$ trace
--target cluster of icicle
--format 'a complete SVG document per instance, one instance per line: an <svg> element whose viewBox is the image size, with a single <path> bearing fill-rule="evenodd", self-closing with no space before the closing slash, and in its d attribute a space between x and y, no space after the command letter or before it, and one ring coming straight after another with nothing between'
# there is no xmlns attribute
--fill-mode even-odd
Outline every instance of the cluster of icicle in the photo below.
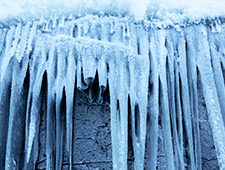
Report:
<svg viewBox="0 0 225 170"><path fill-rule="evenodd" d="M172 170L176 169L183 170L187 168L191 170L201 169L201 154L198 115L197 75L199 75L210 121L220 169L225 169L225 90L223 73L225 69L225 29L222 24L219 26L215 24L209 25L202 24L176 29L159 29L151 27L151 23L144 22L136 23L126 18L88 16L80 19L62 18L57 20L21 23L0 28L0 169L10 170L15 169L35 169L35 165L38 155L38 145L40 118L40 112L47 112L46 157L46 169L62 169L62 153L67 153L69 157L70 169L72 169L72 148L73 128L74 100L75 88L86 89L91 85L97 75L99 83L99 92L96 98L96 92L89 91L90 102L94 97L101 103L103 94L107 86L109 87L111 115L111 130L113 158L113 170L127 170L128 134L128 114L131 114L132 142L134 157L134 170L151 169L155 170L157 165L158 125L159 118L161 119L167 169ZM65 135L61 119L64 113L66 117L66 133ZM66 98L66 110L62 110L61 105L63 94ZM67 149L63 151L64 135L66 136ZM145 156L148 164L144 165Z"/></svg>

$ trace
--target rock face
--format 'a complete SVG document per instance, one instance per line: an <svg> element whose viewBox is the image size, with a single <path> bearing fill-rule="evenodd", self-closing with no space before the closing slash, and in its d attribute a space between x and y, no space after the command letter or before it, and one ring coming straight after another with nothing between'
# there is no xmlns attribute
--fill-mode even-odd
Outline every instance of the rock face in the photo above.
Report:
<svg viewBox="0 0 225 170"><path fill-rule="evenodd" d="M0 169L63 169L111 169L120 170L133 169L137 170L152 169L182 170L187 169L193 170L218 167L225 169L225 103L224 69L225 63L225 37L224 20L205 20L197 25L193 23L187 27L165 28L160 29L149 21L137 22L125 17L97 16L87 16L82 18L62 18L58 20L36 21L28 22L24 24L18 23L0 29L1 36L0 41L0 97Z"/></svg>
<svg viewBox="0 0 225 170"><path fill-rule="evenodd" d="M95 103L93 104L89 103L86 96L81 91L77 90L76 93L76 110L74 118L74 123L77 127L74 127L73 156L73 169L78 170L108 170L112 169L112 154L110 122L110 107L106 104L99 104ZM201 149L202 169L207 170L215 170L219 169L211 128L208 119L206 107L201 88L200 84L198 84L198 95L199 101L198 105L199 113L201 145ZM46 167L45 142L46 126L43 124L47 124L43 114L43 118L41 121L40 131L39 148L39 155L36 166L36 169L45 169ZM159 125L160 134L158 140L159 142L157 164L157 169L162 170L166 170L166 166L165 151L163 146L162 130ZM129 138L128 169L133 169L133 162L134 158L131 143L131 138ZM66 170L68 169L68 158L64 155L65 156L62 167Z"/></svg>
<svg viewBox="0 0 225 170"><path fill-rule="evenodd" d="M112 154L111 141L110 118L110 109L108 105L104 104L100 105L96 103L94 104L89 103L85 95L81 91L77 90L76 93L77 94L75 102L76 108L75 114L73 118L74 127L73 132L73 165L73 169L108 169L112 169ZM46 118L45 120L46 115L43 115L42 117L40 129L40 134L39 147L40 145L39 153L39 157L36 166L37 169L46 169L46 154L45 156L46 148ZM63 156L63 161L62 165L63 169L68 169L69 160L67 154L65 153L61 156ZM66 148L66 144L64 144L64 148Z"/></svg>

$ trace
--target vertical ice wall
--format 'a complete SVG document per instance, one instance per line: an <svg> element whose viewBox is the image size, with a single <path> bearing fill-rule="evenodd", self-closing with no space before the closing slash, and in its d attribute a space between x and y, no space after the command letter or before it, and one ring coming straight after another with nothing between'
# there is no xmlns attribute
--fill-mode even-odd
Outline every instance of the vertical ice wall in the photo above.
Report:
<svg viewBox="0 0 225 170"><path fill-rule="evenodd" d="M40 113L47 113L46 155L47 159L46 169L61 169L64 152L68 157L70 166L72 170L72 149L73 127L73 123L75 88L85 90L90 102L95 101L101 103L104 99L105 89L109 87L111 115L111 128L113 159L113 169L127 170L128 134L128 122L131 121L131 137L134 156L134 169L138 170L145 169L156 169L157 161L158 135L158 122L161 120L167 170L180 169L201 169L201 154L197 102L197 76L200 76L218 158L220 169L225 169L225 133L224 125L225 121L224 104L225 93L224 82L225 30L223 24L214 26L207 24L192 25L186 28L168 29L157 28L149 23L136 23L127 18L87 16L79 19L60 19L37 22L29 22L25 24L18 23L6 28L2 26L0 30L0 151L0 169L34 169L38 154L38 145L40 118ZM66 106L63 110L62 103L64 97L66 102ZM67 148L63 150L63 145L66 141ZM98 82L98 87L94 84L94 80ZM143 164L146 156L147 164ZM62 123L65 117L66 123ZM131 115L131 120L127 118Z"/></svg>

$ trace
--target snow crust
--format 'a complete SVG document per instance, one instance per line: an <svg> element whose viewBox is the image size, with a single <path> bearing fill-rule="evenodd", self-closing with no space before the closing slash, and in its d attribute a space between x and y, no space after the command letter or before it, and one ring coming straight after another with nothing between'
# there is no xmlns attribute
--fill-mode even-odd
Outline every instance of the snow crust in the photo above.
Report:
<svg viewBox="0 0 225 170"><path fill-rule="evenodd" d="M48 18L49 19L57 18L60 16L70 17L68 16L79 17L84 16L90 14L102 15L125 16L129 16L139 21L145 19L152 20L157 23L162 22L164 26L171 25L179 23L194 22L198 23L203 19L209 18L209 19L221 17L225 16L225 1L219 0L180 0L162 0L164 1L156 0L129 0L131 1L123 0L85 0L87 1L79 0L11 0L1 0L0 5L0 22L4 23L8 23L12 21L24 21L32 19Z"/></svg>

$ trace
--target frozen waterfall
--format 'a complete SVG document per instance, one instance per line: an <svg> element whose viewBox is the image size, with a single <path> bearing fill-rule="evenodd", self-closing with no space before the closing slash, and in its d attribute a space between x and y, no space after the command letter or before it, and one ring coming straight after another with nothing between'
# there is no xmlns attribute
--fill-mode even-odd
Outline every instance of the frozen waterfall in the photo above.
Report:
<svg viewBox="0 0 225 170"><path fill-rule="evenodd" d="M16 169L35 169L35 165L38 155L38 142L41 111L47 113L46 154L46 169L61 169L63 152L69 156L69 166L72 170L72 149L73 129L77 124L73 124L75 89L77 88L85 91L90 102L94 101L100 103L104 102L104 95L109 87L111 118L111 130L113 170L128 170L127 164L128 142L128 115L131 115L131 134L134 158L134 170L148 169L155 170L157 162L158 149L158 123L160 118L162 129L162 133L166 158L166 166L168 170L202 170L198 109L197 82L198 77L201 83L205 100L220 169L225 170L225 81L225 25L223 19L205 20L198 24L193 23L186 26L169 27L165 28L159 27L146 20L139 22L134 21L130 18L122 17L88 15L80 18L71 17L46 20L13 23L8 26L1 25L0 30L0 169L12 170ZM66 101L65 109L61 107L63 97ZM62 143L66 143L67 147L63 151ZM97 81L98 87L94 86L94 81ZM147 158L147 165L143 163ZM66 123L62 123L65 117Z"/></svg>

